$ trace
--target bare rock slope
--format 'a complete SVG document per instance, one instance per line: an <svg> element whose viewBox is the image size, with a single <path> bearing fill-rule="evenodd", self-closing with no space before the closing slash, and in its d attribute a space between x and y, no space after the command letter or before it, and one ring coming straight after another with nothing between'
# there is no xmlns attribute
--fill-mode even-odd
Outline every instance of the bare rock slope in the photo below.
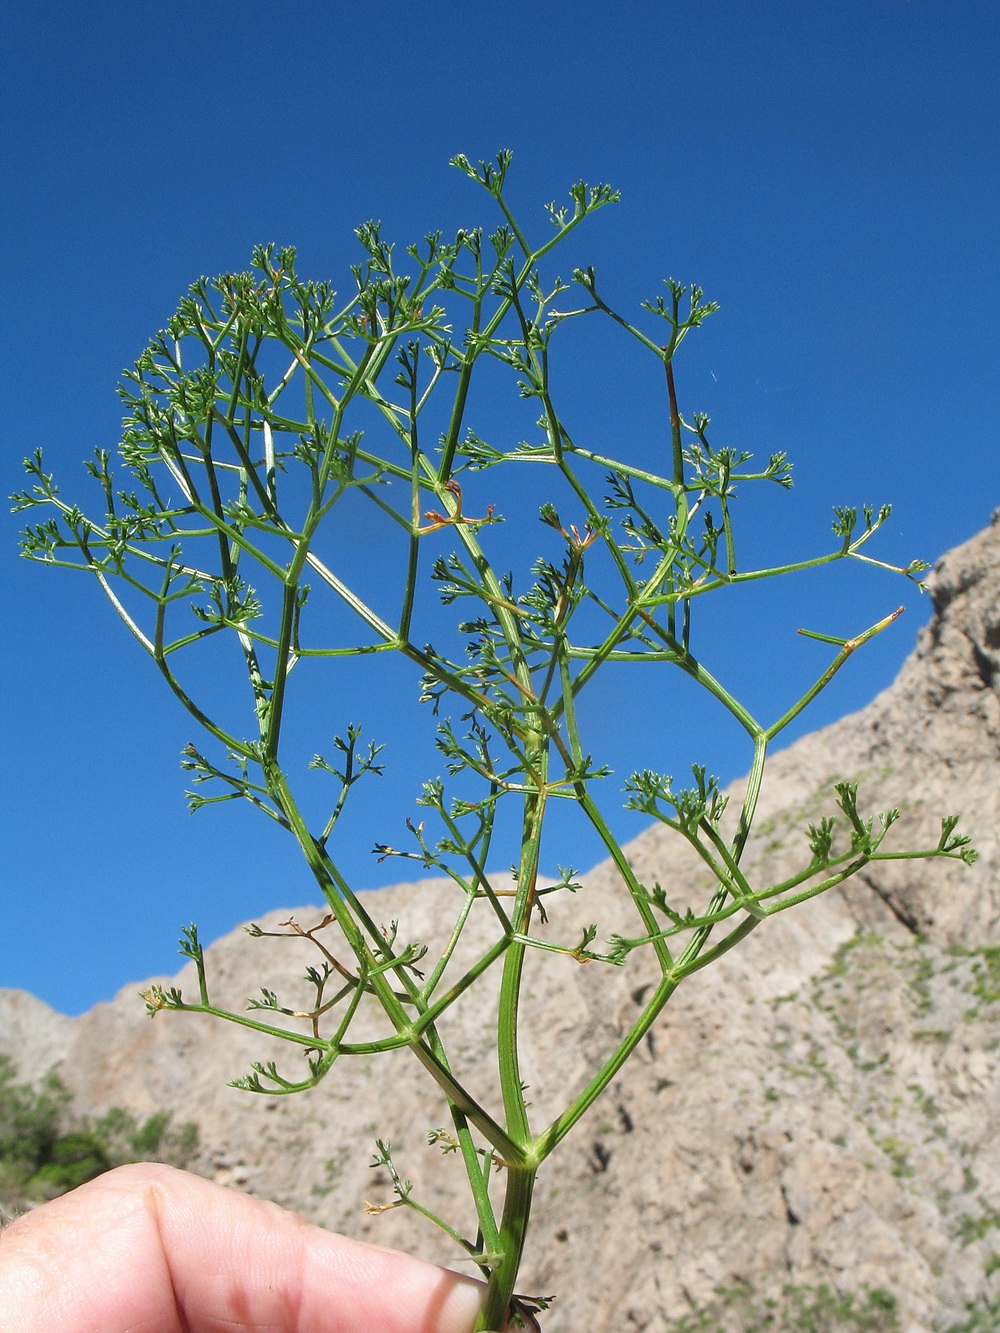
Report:
<svg viewBox="0 0 1000 1333"><path fill-rule="evenodd" d="M857 779L867 812L901 805L900 840L936 842L940 815L958 810L982 857L973 868L905 862L867 872L847 887L765 923L737 951L685 982L649 1040L542 1175L523 1290L559 1294L545 1325L552 1333L662 1330L724 1286L746 1281L765 1294L788 1282L893 1291L906 1333L926 1333L963 1324L970 1303L995 1301L1000 1290L1000 530L997 523L940 560L930 582L935 612L895 683L864 710L804 739L771 758L751 860L776 875L801 857L801 827L833 809L833 781ZM327 1226L454 1263L448 1244L402 1209L373 1218L360 1211L363 1198L389 1200L385 1173L366 1169L374 1137L391 1138L395 1160L419 1196L462 1228L470 1225L459 1162L427 1147L426 1134L447 1119L425 1075L404 1051L374 1061L342 1059L322 1085L302 1097L252 1097L224 1086L256 1060L290 1059L241 1027L170 1013L148 1021L132 987L77 1019L67 1019L20 992L0 991L0 1052L39 1051L37 1075L55 1063L85 1109L123 1105L140 1115L165 1106L201 1125L204 1173L286 1204ZM620 970L532 953L524 1017L524 1062L539 1124L555 1113L636 1012L654 976L647 959ZM265 982L282 996L293 994L309 957L305 941L251 940L239 930L211 946L208 971L219 1000L237 1008ZM581 892L551 899L553 937L568 941L590 920L606 932L630 927L613 867L603 864L587 876ZM399 920L401 937L434 941L455 892L447 881L424 881L366 896L377 921ZM455 1067L471 1088L488 1087L494 1059L488 1010L476 1002L449 1012ZM627 848L640 878L698 887L702 879L666 829L653 828ZM291 915L307 926L319 919L316 907L277 911L260 925L271 928ZM177 980L189 993L196 986L189 967Z"/></svg>

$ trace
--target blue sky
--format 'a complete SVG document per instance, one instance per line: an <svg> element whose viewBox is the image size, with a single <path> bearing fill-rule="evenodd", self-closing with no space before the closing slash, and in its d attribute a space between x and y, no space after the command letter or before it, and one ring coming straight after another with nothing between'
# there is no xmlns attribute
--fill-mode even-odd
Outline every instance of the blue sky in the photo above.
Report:
<svg viewBox="0 0 1000 1333"><path fill-rule="evenodd" d="M575 239L574 263L592 263L620 306L635 310L668 274L701 284L722 309L687 344L676 366L684 412L708 411L717 439L764 455L785 448L796 465L794 491L746 495L742 520L748 552L778 560L825 549L832 505L894 502L877 554L894 561L934 557L984 526L1000 498L997 434L997 163L1000 9L977 0L848 0L836 5L730 0L609 6L590 3L274 4L76 5L14 0L3 45L4 493L21 486L20 459L41 444L66 493L87 494L80 460L118 437L117 381L196 276L245 267L256 241L296 244L302 273L344 284L357 253L351 228L374 216L402 246L432 229L495 223L487 197L446 163L458 151L479 158L512 148L511 199L537 232L547 226L539 208L579 178L612 181L623 196ZM86 580L16 559L17 519L4 518L0 559L7 646L1 663L6 711L0 911L0 984L27 988L65 1012L78 1012L129 982L176 969L176 929L193 918L210 939L260 912L316 899L291 842L248 809L186 814L178 755L192 730L142 655ZM705 660L769 720L823 664L825 649L794 637L797 624L849 635L904 601L909 613L844 672L798 732L857 709L892 680L930 606L906 583L857 569L803 579L726 604L706 623ZM624 777L636 761L680 774L697 758L728 780L748 766L741 737L682 692L637 706L634 685L611 679L590 713L596 750ZM399 877L370 856L372 841L395 839L420 781L441 767L410 722L416 682L394 680L383 724L344 713L372 694L363 678L337 685L343 707L318 720L313 750L353 719L394 745L394 770L356 815L340 859L359 887ZM602 361L579 366L579 415L595 438L655 440L663 425L629 353L615 344ZM598 853L566 835L549 857L584 868ZM623 835L642 826L621 814Z"/></svg>

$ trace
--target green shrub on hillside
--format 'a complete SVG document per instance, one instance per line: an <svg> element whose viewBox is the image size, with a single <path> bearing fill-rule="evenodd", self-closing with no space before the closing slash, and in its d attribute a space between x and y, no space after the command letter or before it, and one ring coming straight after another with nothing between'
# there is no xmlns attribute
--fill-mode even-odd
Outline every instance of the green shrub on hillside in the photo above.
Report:
<svg viewBox="0 0 1000 1333"><path fill-rule="evenodd" d="M17 1071L9 1057L0 1055L0 1207L8 1215L66 1192L116 1166L129 1162L155 1160L182 1167L189 1164L198 1150L198 1126L190 1121L174 1128L170 1112L156 1112L142 1122L118 1106L96 1120L74 1114L71 1095L54 1072L49 1074L38 1087L17 1080Z"/></svg>
<svg viewBox="0 0 1000 1333"><path fill-rule="evenodd" d="M826 1283L815 1287L786 1284L779 1298L761 1298L749 1284L740 1283L730 1288L720 1288L714 1301L670 1324L669 1333L898 1333L901 1325L895 1298L884 1289L866 1290L859 1294L834 1292Z"/></svg>

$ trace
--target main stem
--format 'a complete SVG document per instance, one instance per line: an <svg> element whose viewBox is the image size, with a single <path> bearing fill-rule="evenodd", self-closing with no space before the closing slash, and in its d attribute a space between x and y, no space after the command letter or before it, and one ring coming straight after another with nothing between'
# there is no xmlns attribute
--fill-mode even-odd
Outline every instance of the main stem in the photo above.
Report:
<svg viewBox="0 0 1000 1333"><path fill-rule="evenodd" d="M501 1333L507 1322L515 1285L524 1250L537 1167L508 1167L506 1189L500 1231L501 1257L491 1273L481 1311L474 1328L474 1333Z"/></svg>
<svg viewBox="0 0 1000 1333"><path fill-rule="evenodd" d="M534 1152L519 1064L518 1039L518 1014L525 953L525 944L515 940L510 943L505 955L498 1014L498 1064L506 1121L506 1134L523 1148L528 1158L506 1163L507 1179L501 1223L499 1258L491 1271L482 1310L476 1325L477 1333L500 1331L506 1324L523 1253L538 1159ZM527 934L535 900L542 829L546 804L547 754L544 738L536 734L529 750L529 764L540 789L525 799L517 894L511 919L517 932Z"/></svg>

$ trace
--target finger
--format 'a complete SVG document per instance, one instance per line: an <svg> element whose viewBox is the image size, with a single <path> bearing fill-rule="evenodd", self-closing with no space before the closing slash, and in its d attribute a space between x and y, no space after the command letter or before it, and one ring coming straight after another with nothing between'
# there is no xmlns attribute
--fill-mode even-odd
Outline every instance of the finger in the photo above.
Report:
<svg viewBox="0 0 1000 1333"><path fill-rule="evenodd" d="M0 1330L4 1333L150 1333L360 1333L469 1333L475 1321L482 1289L478 1283L408 1256L329 1233L280 1208L163 1165L138 1165L119 1168L26 1215L4 1232L0 1249Z"/></svg>

